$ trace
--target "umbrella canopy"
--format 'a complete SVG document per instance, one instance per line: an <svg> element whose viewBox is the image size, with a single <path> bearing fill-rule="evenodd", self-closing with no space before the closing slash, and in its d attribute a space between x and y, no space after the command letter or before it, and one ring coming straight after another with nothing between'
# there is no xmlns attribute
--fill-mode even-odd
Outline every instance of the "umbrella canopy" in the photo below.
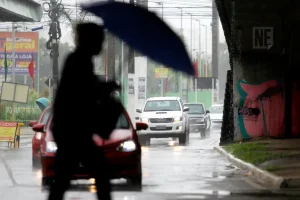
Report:
<svg viewBox="0 0 300 200"><path fill-rule="evenodd" d="M98 2L89 4L82 5L83 9L94 14L102 19L104 23L104 27L108 29L112 33L121 39L133 48L147 56L155 61L160 63L167 67L173 68L173 69L184 72L190 75L194 75L194 70L193 65L187 52L184 44L179 36L162 20L154 13L142 7L135 6L131 4L119 2Z"/></svg>
<svg viewBox="0 0 300 200"><path fill-rule="evenodd" d="M38 98L40 99L36 100L36 103L41 110L42 111L43 111L49 106L50 106L51 103L50 102L47 98Z"/></svg>

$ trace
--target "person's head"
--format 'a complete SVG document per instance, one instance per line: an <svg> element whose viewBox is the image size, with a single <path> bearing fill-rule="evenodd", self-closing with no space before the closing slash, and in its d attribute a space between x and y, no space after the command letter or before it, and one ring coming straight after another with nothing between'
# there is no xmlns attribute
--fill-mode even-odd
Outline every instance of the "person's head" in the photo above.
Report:
<svg viewBox="0 0 300 200"><path fill-rule="evenodd" d="M104 32L103 27L94 23L78 23L76 27L76 34L75 38L76 48L84 50L84 52L92 56L96 55L100 53L102 48L102 44L104 40Z"/></svg>

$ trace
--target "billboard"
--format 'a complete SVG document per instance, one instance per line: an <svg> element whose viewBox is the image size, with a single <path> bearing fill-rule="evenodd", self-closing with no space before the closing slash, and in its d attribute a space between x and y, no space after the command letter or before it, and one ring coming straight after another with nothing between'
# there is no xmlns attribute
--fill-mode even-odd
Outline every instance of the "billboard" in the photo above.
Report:
<svg viewBox="0 0 300 200"><path fill-rule="evenodd" d="M155 78L168 78L168 68L165 68L161 67L159 68L155 68Z"/></svg>
<svg viewBox="0 0 300 200"><path fill-rule="evenodd" d="M213 89L215 88L213 82L214 81L212 77L195 77L197 78L193 79L193 85L195 85L195 79L197 79L197 89Z"/></svg>
<svg viewBox="0 0 300 200"><path fill-rule="evenodd" d="M15 35L15 59L16 63L15 68L15 74L19 74L23 75L28 74L28 66L32 60L32 56L33 56L35 64L34 63L35 70L35 74L38 61L38 33L36 32L16 32ZM8 74L12 74L12 65L13 61L12 56L12 33L10 32L0 32L0 74L4 74L5 47L6 47L8 68Z"/></svg>

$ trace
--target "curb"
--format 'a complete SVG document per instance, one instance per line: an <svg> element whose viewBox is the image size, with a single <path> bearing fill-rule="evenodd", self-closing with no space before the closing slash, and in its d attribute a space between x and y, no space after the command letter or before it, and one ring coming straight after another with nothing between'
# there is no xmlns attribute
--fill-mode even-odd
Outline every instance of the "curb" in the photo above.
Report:
<svg viewBox="0 0 300 200"><path fill-rule="evenodd" d="M224 156L233 164L239 168L243 170L247 170L251 172L251 177L257 182L269 188L279 189L282 188L286 188L288 184L287 183L287 182L283 177L277 176L259 168L252 164L242 161L242 160L235 157L229 153L221 147L214 147L215 150Z"/></svg>

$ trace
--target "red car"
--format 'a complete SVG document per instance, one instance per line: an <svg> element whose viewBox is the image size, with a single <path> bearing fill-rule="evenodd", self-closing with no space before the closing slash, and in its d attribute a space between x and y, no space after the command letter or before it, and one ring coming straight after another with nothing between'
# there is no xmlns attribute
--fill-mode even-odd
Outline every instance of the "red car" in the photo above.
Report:
<svg viewBox="0 0 300 200"><path fill-rule="evenodd" d="M130 181L131 185L137 188L141 189L142 185L141 149L141 145L138 141L136 130L140 130L147 129L147 124L141 123L136 123L136 128L135 130L129 116L125 109L123 113L120 117L115 129L111 135L109 140L101 140L97 143L99 147L103 149L112 169L112 175L111 179L115 179L124 178ZM53 139L53 135L49 129L52 121L51 115L46 123L39 123L33 126L33 130L37 133L42 133L40 147L40 151L42 171L42 186L50 186L54 180L54 172L53 168L55 155L57 148L56 144ZM77 172L73 176L73 180L82 179L89 179L94 178L79 162ZM47 112L48 109L43 112Z"/></svg>
<svg viewBox="0 0 300 200"><path fill-rule="evenodd" d="M41 158L40 151L41 141L43 134L40 132L35 132L35 133L32 139L32 164L33 168L39 168L41 165ZM50 107L49 107L45 109L41 115L39 121L31 121L29 124L29 126L33 127L34 125L39 124L46 124L48 121L51 115L51 111Z"/></svg>

